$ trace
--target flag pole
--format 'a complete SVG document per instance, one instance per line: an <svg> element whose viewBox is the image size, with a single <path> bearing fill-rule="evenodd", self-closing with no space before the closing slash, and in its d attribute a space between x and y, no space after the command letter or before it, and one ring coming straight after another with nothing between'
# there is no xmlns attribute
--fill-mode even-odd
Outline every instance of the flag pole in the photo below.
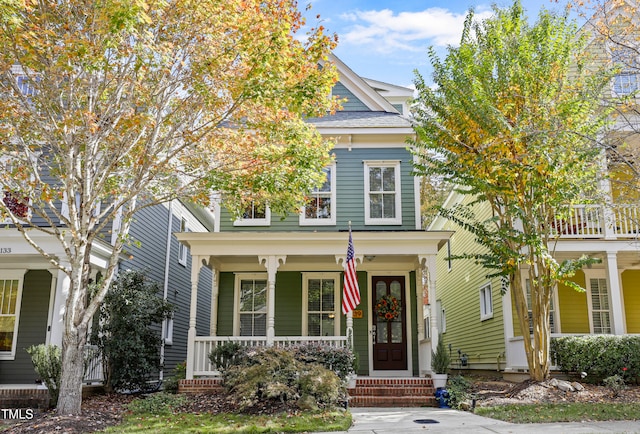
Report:
<svg viewBox="0 0 640 434"><path fill-rule="evenodd" d="M353 330L353 313L351 309L346 315L346 331L347 345L352 351L354 347ZM348 221L349 238L351 242L351 221Z"/></svg>

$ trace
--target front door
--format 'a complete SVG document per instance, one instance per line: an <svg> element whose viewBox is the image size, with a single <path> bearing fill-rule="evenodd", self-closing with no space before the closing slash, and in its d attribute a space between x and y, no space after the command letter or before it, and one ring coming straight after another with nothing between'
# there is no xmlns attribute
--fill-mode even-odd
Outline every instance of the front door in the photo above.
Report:
<svg viewBox="0 0 640 434"><path fill-rule="evenodd" d="M407 370L406 319L405 286L404 276L379 276L371 278L374 294L371 307L373 322L373 370Z"/></svg>

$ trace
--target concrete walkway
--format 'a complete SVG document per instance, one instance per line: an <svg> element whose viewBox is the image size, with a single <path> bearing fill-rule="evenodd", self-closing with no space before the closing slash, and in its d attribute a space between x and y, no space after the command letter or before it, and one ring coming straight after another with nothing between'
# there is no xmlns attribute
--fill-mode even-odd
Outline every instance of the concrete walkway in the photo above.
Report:
<svg viewBox="0 0 640 434"><path fill-rule="evenodd" d="M583 422L567 423L532 424L515 424L496 420L476 415L472 413L450 409L430 408L351 408L354 424L347 432L351 434L366 434L395 433L399 434L432 432L437 433L501 433L505 434L522 433L546 434L609 433L640 433L640 420L632 421Z"/></svg>

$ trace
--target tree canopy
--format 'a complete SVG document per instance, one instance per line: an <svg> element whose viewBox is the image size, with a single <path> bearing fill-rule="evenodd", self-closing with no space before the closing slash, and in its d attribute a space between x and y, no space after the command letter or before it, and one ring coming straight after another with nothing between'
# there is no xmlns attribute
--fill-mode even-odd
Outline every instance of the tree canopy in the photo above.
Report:
<svg viewBox="0 0 640 434"><path fill-rule="evenodd" d="M296 211L303 202L305 193L321 183L331 144L323 140L314 128L303 121L303 116L318 116L337 109L337 101L327 96L337 77L335 68L326 60L337 39L318 25L301 35L304 22L295 0L7 0L0 3L0 147L2 151L0 178L5 193L0 210L22 232L29 243L71 279L65 310L62 382L58 410L67 413L80 412L82 353L88 324L110 284L133 217L138 209L180 197L207 206L213 192L237 214L249 200L267 201L274 212ZM96 296L87 302L91 249L121 212L121 224L111 258ZM60 242L64 255L54 255L39 246L31 234L39 229Z"/></svg>
<svg viewBox="0 0 640 434"><path fill-rule="evenodd" d="M567 18L542 9L535 23L530 24L519 1L515 1L511 7L501 9L494 7L494 17L481 22L474 21L473 10L468 13L459 47L449 47L445 59L440 59L432 48L429 55L433 70L433 88L418 74L415 82L418 94L415 109L417 138L413 143L418 158L417 171L425 175L438 176L472 199L453 208L440 210L441 214L471 232L484 248L484 253L461 256L472 257L487 268L489 276L504 276L510 279L523 336L529 336L528 308L532 313L534 342L524 339L531 377L540 381L548 375L549 317L551 291L558 281L576 287L568 278L588 259L559 263L553 258L553 243L558 234L554 227L556 219L566 215L571 205L590 197L597 189L600 166L599 149L592 140L604 126L607 113L600 108L600 95L608 76L593 66L584 49L584 41L577 36L576 25ZM479 203L490 209L487 219L475 211ZM527 307L527 285L531 292L531 306Z"/></svg>

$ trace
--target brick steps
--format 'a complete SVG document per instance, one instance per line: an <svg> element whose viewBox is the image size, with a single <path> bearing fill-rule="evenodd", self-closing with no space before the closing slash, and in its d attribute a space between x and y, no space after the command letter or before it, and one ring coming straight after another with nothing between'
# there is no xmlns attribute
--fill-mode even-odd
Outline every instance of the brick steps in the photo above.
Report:
<svg viewBox="0 0 640 434"><path fill-rule="evenodd" d="M416 407L437 406L437 402L434 395L435 391L431 378L356 378L355 388L348 388L349 400L349 405L353 407Z"/></svg>

